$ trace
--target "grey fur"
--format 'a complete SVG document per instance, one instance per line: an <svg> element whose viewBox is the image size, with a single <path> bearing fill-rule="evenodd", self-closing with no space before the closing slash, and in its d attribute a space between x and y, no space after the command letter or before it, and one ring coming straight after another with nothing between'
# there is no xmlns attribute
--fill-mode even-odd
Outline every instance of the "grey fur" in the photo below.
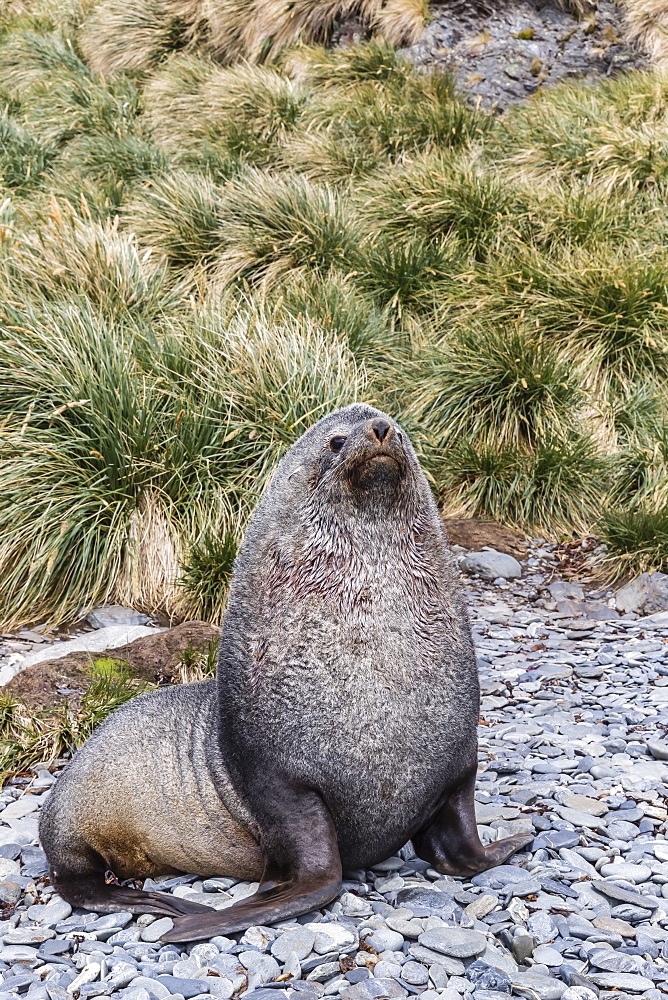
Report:
<svg viewBox="0 0 668 1000"><path fill-rule="evenodd" d="M470 632L438 511L409 441L395 422L372 407L357 403L325 417L302 436L286 454L253 517L236 561L221 641L217 687L212 682L162 690L136 699L113 714L81 749L55 787L42 813L40 836L54 872L85 873L100 858L121 877L177 869L259 879L270 838L263 798L283 781L317 792L332 815L344 867L359 867L389 855L432 818L447 792L476 767L479 690ZM369 426L376 417L389 421L392 430L380 451ZM327 445L336 434L348 438L339 455Z"/></svg>
<svg viewBox="0 0 668 1000"><path fill-rule="evenodd" d="M288 771L321 793L334 817L344 867L355 868L388 855L404 843L412 831L430 815L444 790L476 762L479 689L470 632L440 517L430 489L406 435L387 417L403 440L404 477L395 489L359 492L346 486L346 470L363 455L367 422L383 413L367 405L353 405L324 418L299 439L282 461L251 522L237 560L226 613L219 663L219 694L224 705L229 752L244 761ZM344 451L323 471L328 439L340 434L348 436Z"/></svg>

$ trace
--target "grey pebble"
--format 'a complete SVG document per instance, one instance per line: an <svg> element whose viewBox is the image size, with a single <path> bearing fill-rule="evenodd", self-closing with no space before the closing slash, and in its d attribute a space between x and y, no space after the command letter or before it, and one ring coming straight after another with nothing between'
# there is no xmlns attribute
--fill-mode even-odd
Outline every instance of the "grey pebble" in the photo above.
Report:
<svg viewBox="0 0 668 1000"><path fill-rule="evenodd" d="M459 928L439 927L424 932L418 940L421 945L451 957L458 958L467 958L478 955L484 951L487 943L485 938L480 932Z"/></svg>
<svg viewBox="0 0 668 1000"><path fill-rule="evenodd" d="M173 920L169 917L163 917L154 921L147 927L143 929L140 936L142 941L147 942L155 942L159 940L161 936L171 930L174 926Z"/></svg>
<svg viewBox="0 0 668 1000"><path fill-rule="evenodd" d="M388 928L379 928L369 935L365 936L365 942L377 952L380 953L386 951L396 951L402 948L404 941L403 936L399 933Z"/></svg>
<svg viewBox="0 0 668 1000"><path fill-rule="evenodd" d="M239 958L241 964L247 970L248 978L248 988L253 989L257 986L276 979L280 974L280 967L276 959L271 956L254 951L245 951L240 953Z"/></svg>
<svg viewBox="0 0 668 1000"><path fill-rule="evenodd" d="M400 967L400 974L402 979L413 985L423 985L427 983L429 975L426 967L418 962L413 961L409 961Z"/></svg>

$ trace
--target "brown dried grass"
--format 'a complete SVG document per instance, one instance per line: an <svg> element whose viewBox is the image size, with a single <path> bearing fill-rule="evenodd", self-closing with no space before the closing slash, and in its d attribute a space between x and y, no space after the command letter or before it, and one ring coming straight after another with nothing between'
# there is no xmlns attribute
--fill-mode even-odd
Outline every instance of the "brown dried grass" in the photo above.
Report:
<svg viewBox="0 0 668 1000"><path fill-rule="evenodd" d="M93 71L106 75L125 69L147 69L159 63L169 51L186 50L201 45L220 62L228 65L241 61L256 63L275 58L283 49L298 42L309 44L326 42L339 21L353 16L395 45L411 44L419 38L427 17L427 0L102 0L84 26L80 36L81 49Z"/></svg>
<svg viewBox="0 0 668 1000"><path fill-rule="evenodd" d="M620 0L620 5L626 11L627 31L627 36L650 56L654 64L661 68L668 68L668 3L664 0Z"/></svg>

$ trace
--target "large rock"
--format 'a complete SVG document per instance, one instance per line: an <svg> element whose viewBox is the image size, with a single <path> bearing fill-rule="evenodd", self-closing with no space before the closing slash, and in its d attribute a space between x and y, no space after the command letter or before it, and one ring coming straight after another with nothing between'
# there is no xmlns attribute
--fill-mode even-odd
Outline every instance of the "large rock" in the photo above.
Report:
<svg viewBox="0 0 668 1000"><path fill-rule="evenodd" d="M565 580L556 580L548 585L548 590L553 600L557 601L568 600L580 601L584 599L584 590L582 585Z"/></svg>
<svg viewBox="0 0 668 1000"><path fill-rule="evenodd" d="M556 603L558 612L574 617L584 617L591 621L609 621L619 618L618 612L599 601L589 601L570 599L558 599Z"/></svg>
<svg viewBox="0 0 668 1000"><path fill-rule="evenodd" d="M462 568L468 573L479 576L487 580L493 580L498 578L513 579L520 578L522 574L521 566L513 556L494 550L486 550L486 551L470 553L462 560Z"/></svg>
<svg viewBox="0 0 668 1000"><path fill-rule="evenodd" d="M111 658L127 662L136 676L149 681L169 680L185 652L191 650L206 651L211 643L218 640L219 629L205 622L193 621L180 624L174 628L158 631L152 630L131 642L117 647L105 647L92 657L90 652L80 651L55 659L51 658L30 666L23 670L8 683L4 690L33 709L48 708L64 698L63 691L74 692L69 697L73 705L90 684L90 668L93 658Z"/></svg>
<svg viewBox="0 0 668 1000"><path fill-rule="evenodd" d="M617 591L615 597L617 609L623 612L649 615L668 610L668 575L658 572L653 573L644 573Z"/></svg>
<svg viewBox="0 0 668 1000"><path fill-rule="evenodd" d="M133 609L118 605L106 605L96 607L85 615L85 619L92 628L99 629L115 626L122 626L145 625L150 621L148 616Z"/></svg>
<svg viewBox="0 0 668 1000"><path fill-rule="evenodd" d="M470 519L446 518L444 522L447 536L450 542L474 551L485 549L490 549L511 555L518 559L526 558L528 551L528 547L521 535L514 531L493 521Z"/></svg>

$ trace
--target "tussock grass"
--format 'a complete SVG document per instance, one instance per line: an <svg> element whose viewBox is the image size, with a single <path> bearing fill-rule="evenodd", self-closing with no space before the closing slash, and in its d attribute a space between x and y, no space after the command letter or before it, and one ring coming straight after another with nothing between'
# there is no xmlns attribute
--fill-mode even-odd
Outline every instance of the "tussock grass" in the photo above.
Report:
<svg viewBox="0 0 668 1000"><path fill-rule="evenodd" d="M654 62L664 70L668 64L668 12L662 0L622 0L621 5L626 12L629 36L643 49L650 54Z"/></svg>
<svg viewBox="0 0 668 1000"><path fill-rule="evenodd" d="M220 188L205 176L191 174L182 170L175 170L167 176L156 179L131 202L127 209L127 220L144 244L164 255L171 266L181 269L205 269L211 266L222 246L222 194Z"/></svg>
<svg viewBox="0 0 668 1000"><path fill-rule="evenodd" d="M637 73L603 82L594 87L583 81L568 83L552 91L539 92L534 100L509 112L498 135L497 154L513 167L528 169L540 177L580 177L595 189L606 193L650 189L666 181L668 147L665 138L668 86L664 73Z"/></svg>
<svg viewBox="0 0 668 1000"><path fill-rule="evenodd" d="M7 321L0 344L0 411L3 423L0 474L3 502L0 506L0 607L13 625L42 614L55 624L70 615L73 608L111 599L171 616L200 613L211 606L211 591L221 584L221 557L206 559L207 539L235 533L284 450L314 419L336 406L364 396L364 374L342 343L304 322L269 326L259 314L185 316L158 333L143 317L104 320L86 298L80 307L53 305ZM185 587L179 583L183 566L188 567ZM206 588L206 572L216 583Z"/></svg>
<svg viewBox="0 0 668 1000"><path fill-rule="evenodd" d="M317 176L338 179L351 172L361 174L410 155L436 148L457 149L464 147L483 130L484 117L467 107L455 96L453 81L443 74L419 74L403 71L378 80L373 78L322 91L320 97L313 100L304 113L305 130L286 150L287 162L295 167L300 161ZM317 148L321 140L323 144L320 154ZM312 156L313 167L308 166Z"/></svg>
<svg viewBox="0 0 668 1000"><path fill-rule="evenodd" d="M219 618L244 521L284 451L319 415L354 400L372 400L404 421L447 511L482 515L551 535L600 530L625 566L651 566L647 539L668 506L668 294L665 214L668 86L662 73L635 73L596 84L567 82L496 118L464 104L448 77L416 70L391 45L416 34L425 14L419 0L210 0L144 0L131 8L119 0L97 2L86 17L70 2L61 16L51 0L31 0L28 14L3 18L0 49L0 627L67 620L83 605L112 600L175 619L185 615ZM342 17L351 14L378 34L363 46L324 47ZM29 738L42 748L39 725Z"/></svg>
<svg viewBox="0 0 668 1000"><path fill-rule="evenodd" d="M548 532L583 530L598 515L605 492L606 464L591 438L574 434L567 437L546 436L531 450L516 447L500 448L496 443L488 444L469 439L444 452L439 463L433 467L447 499L447 508L450 512L468 516L480 516L498 519L524 530L538 527Z"/></svg>
<svg viewBox="0 0 668 1000"><path fill-rule="evenodd" d="M532 331L518 327L509 329L484 328L467 330L428 355L412 375L415 384L414 401L409 411L416 421L429 428L431 435L445 446L455 444L463 438L473 441L485 441L488 448L515 448L539 443L559 429L564 434L571 429L583 399L581 388L570 363L562 354L557 344Z"/></svg>
<svg viewBox="0 0 668 1000"><path fill-rule="evenodd" d="M6 287L11 287L16 297L20 286L28 296L38 295L56 304L69 295L83 298L109 317L138 312L146 319L154 318L173 307L177 300L177 291L170 286L166 266L150 258L155 257L149 249L140 253L135 235L118 231L118 220L101 224L79 216L67 205L61 205L54 199L51 203L49 217L39 231L24 237L7 263Z"/></svg>
<svg viewBox="0 0 668 1000"><path fill-rule="evenodd" d="M42 183L45 170L55 155L55 150L51 145L41 142L27 130L9 116L5 114L0 116L0 188L6 188L18 194L27 194Z"/></svg>
<svg viewBox="0 0 668 1000"><path fill-rule="evenodd" d="M279 315L284 312L296 318L302 316L308 317L315 325L327 331L331 331L348 345L356 357L378 363L383 359L396 359L400 343L393 330L387 310L380 308L372 295L364 292L351 274L343 274L337 270L325 275L314 275L310 272L282 282L276 290L276 305Z"/></svg>
<svg viewBox="0 0 668 1000"><path fill-rule="evenodd" d="M147 117L153 135L179 162L201 164L203 156L219 161L218 174L226 177L236 165L251 164L264 167L280 157L280 145L298 121L306 101L306 91L301 85L270 68L249 66L224 69L199 58L183 56L171 60L146 88L148 108Z"/></svg>
<svg viewBox="0 0 668 1000"><path fill-rule="evenodd" d="M205 620L214 622L221 619L239 540L237 533L229 529L221 534L212 533L206 534L192 547L184 563L181 584L189 598L196 604ZM213 667L209 676L215 674L215 653ZM194 677L192 680L205 678Z"/></svg>
<svg viewBox="0 0 668 1000"><path fill-rule="evenodd" d="M383 233L364 243L360 248L355 259L355 275L362 288L371 293L382 308L389 310L400 320L408 314L422 314L436 311L439 296L447 293L448 285L452 285L462 269L459 247L455 241L425 239L422 235L418 234L407 240L398 241L394 235Z"/></svg>
<svg viewBox="0 0 668 1000"><path fill-rule="evenodd" d="M511 323L524 316L547 336L559 341L574 364L582 369L585 377L596 382L603 395L623 391L637 379L665 375L667 360L664 317L668 304L668 276L663 248L657 247L648 252L632 240L621 246L601 241L596 248L572 246L560 247L553 254L510 238L505 252L494 257L487 268L481 269L472 285L480 293L472 311L480 315L491 311L500 319Z"/></svg>
<svg viewBox="0 0 668 1000"><path fill-rule="evenodd" d="M156 0L140 0L131 4L126 0L102 0L84 25L81 37L82 49L96 73L108 74L126 69L145 70L155 67L171 52L200 45L222 63L230 64L243 60L253 63L276 59L282 51L298 42L309 44L327 42L341 19L357 15L367 28L375 30L393 44L411 44L419 38L426 24L427 8L424 0L254 0Z"/></svg>
<svg viewBox="0 0 668 1000"><path fill-rule="evenodd" d="M477 154L454 155L440 151L417 156L370 179L365 188L368 193L364 207L365 216L372 225L392 234L395 239L399 234L411 232L433 238L455 235L475 257L481 257L497 240L504 224L508 226L513 216L513 198L506 184L480 162Z"/></svg>
<svg viewBox="0 0 668 1000"><path fill-rule="evenodd" d="M394 46L379 38L373 38L368 42L348 47L327 49L320 46L297 46L287 52L282 59L283 68L292 77L304 80L319 90L344 87L362 82L374 82L385 85L389 83L400 84L414 72L409 61L399 56Z"/></svg>
<svg viewBox="0 0 668 1000"><path fill-rule="evenodd" d="M412 45L420 39L429 14L427 0L386 0L385 4L379 9L374 20L374 25L378 30L381 36L391 44L397 46Z"/></svg>
<svg viewBox="0 0 668 1000"><path fill-rule="evenodd" d="M599 521L598 528L600 536L608 548L606 567L612 578L631 575L635 576L643 572L664 571L668 565L668 509L664 508L651 512L643 509L623 510L607 510Z"/></svg>
<svg viewBox="0 0 668 1000"><path fill-rule="evenodd" d="M254 169L247 171L241 179L230 182L225 189L220 210L222 222L220 230L221 251L216 260L213 281L222 286L241 279L268 286L289 275L308 272L327 272L333 267L345 267L350 261L358 236L358 229L350 208L336 191L326 185L316 184L299 175L284 177Z"/></svg>
<svg viewBox="0 0 668 1000"><path fill-rule="evenodd" d="M166 56L187 46L193 35L193 29L175 9L175 5L156 0L133 0L132 4L124 0L107 0L98 5L87 20L80 35L80 43L83 54L94 72L107 75L123 70L145 70L157 64Z"/></svg>

